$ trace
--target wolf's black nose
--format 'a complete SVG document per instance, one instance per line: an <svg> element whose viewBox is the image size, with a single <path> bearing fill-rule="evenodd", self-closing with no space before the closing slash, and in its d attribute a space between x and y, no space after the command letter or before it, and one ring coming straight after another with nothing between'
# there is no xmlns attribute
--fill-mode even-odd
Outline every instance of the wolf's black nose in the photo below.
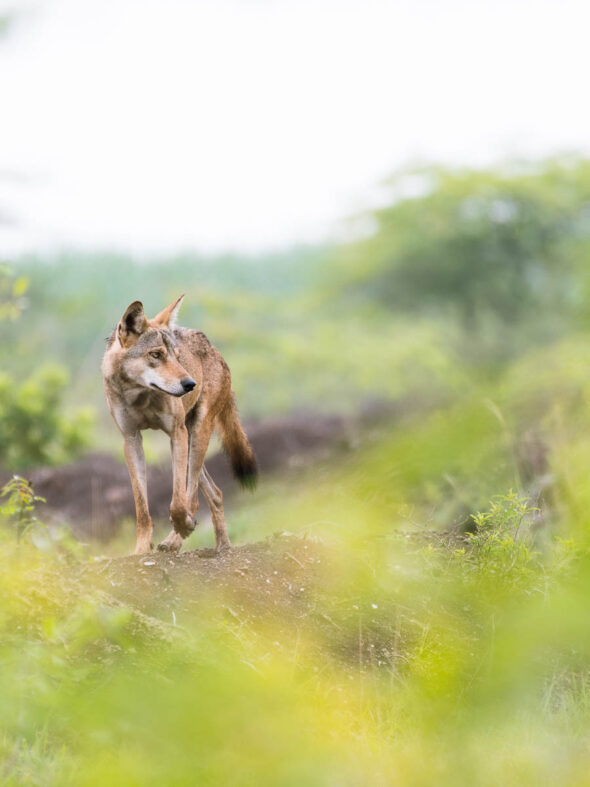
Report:
<svg viewBox="0 0 590 787"><path fill-rule="evenodd" d="M196 383L193 379L189 378L185 378L180 381L181 384L185 392L189 392L193 390L195 388L196 384Z"/></svg>

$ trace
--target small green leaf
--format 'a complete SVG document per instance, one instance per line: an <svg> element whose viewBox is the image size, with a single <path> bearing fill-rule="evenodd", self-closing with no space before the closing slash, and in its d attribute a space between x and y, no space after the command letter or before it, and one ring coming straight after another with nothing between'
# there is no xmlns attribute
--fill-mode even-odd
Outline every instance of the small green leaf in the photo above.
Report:
<svg viewBox="0 0 590 787"><path fill-rule="evenodd" d="M30 282L30 278L25 276L21 276L16 279L13 285L13 296L18 298L25 294L29 287Z"/></svg>

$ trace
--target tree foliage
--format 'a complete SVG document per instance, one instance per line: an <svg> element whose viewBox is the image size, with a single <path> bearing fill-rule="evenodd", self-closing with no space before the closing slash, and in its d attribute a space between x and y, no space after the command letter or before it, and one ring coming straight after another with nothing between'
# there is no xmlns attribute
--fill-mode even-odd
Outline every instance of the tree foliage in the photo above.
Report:
<svg viewBox="0 0 590 787"><path fill-rule="evenodd" d="M590 162L558 158L540 166L489 171L455 171L428 169L399 175L391 181L392 195L389 205L373 213L376 229L373 236L357 245L353 252L356 284L392 309L457 317L466 332L498 332L500 326L522 330L523 323L535 321L537 337L545 332L538 322L552 327L579 314L586 285L585 261L590 250ZM359 265L361 259L370 261L368 267ZM420 196L407 197L412 192Z"/></svg>

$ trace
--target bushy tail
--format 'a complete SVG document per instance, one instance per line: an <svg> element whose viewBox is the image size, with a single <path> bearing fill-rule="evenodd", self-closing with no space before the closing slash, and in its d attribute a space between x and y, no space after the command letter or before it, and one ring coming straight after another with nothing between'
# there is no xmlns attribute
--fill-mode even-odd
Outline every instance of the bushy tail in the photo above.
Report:
<svg viewBox="0 0 590 787"><path fill-rule="evenodd" d="M233 395L231 400L218 417L216 425L224 447L229 458L234 475L243 487L252 490L256 487L258 472L257 463L251 446L240 422Z"/></svg>

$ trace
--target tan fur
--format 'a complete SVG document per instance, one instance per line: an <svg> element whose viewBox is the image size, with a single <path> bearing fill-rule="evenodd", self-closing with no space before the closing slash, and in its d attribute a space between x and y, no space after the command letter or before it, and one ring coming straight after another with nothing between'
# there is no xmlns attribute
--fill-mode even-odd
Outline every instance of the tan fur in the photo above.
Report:
<svg viewBox="0 0 590 787"><path fill-rule="evenodd" d="M102 364L105 392L109 409L124 439L124 451L133 490L137 519L136 555L151 551L153 528L148 506L146 475L141 432L145 429L160 429L170 436L173 465L173 490L170 513L173 530L157 548L166 551L179 551L183 541L194 529L200 488L210 508L218 551L230 547L225 521L221 492L204 467L204 459L213 430L219 432L237 477L246 486L253 486L257 471L253 453L239 420L232 390L229 368L220 354L203 333L176 326L176 317L184 295L150 320L146 319L142 304L136 301L128 307L109 340Z"/></svg>

